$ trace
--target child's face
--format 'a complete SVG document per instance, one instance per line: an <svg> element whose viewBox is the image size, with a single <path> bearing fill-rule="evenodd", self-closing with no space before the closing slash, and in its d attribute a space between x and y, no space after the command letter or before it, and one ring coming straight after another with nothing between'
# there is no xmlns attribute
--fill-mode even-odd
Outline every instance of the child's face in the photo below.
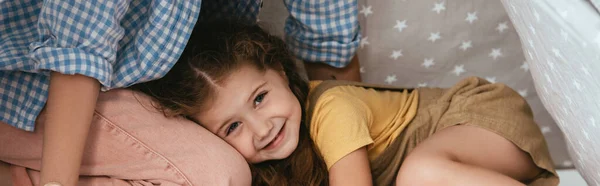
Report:
<svg viewBox="0 0 600 186"><path fill-rule="evenodd" d="M227 78L216 90L216 95L206 111L192 117L198 121L207 129L222 138L240 152L249 163L258 163L268 160L285 159L296 149L299 139L299 129L301 118L301 105L290 89L286 78L283 72L268 69L264 74L253 67L245 65L241 67Z"/></svg>

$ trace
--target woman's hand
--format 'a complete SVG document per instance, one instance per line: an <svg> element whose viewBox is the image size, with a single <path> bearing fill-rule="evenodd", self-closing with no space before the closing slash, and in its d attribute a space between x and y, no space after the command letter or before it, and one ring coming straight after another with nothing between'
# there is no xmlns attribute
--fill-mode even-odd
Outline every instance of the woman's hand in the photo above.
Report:
<svg viewBox="0 0 600 186"><path fill-rule="evenodd" d="M360 69L360 65L356 54L351 61L346 67L342 68L336 68L329 65L323 63L307 62L304 63L307 73L309 79L312 80L333 80L331 79L341 80L356 81L360 82L361 80Z"/></svg>
<svg viewBox="0 0 600 186"><path fill-rule="evenodd" d="M66 75L56 72L51 72L48 100L45 108L47 117L43 140L43 148L40 185L44 185L48 183L55 182L62 184L64 186L73 186L77 184L83 151L90 126L99 91L100 86L98 81L90 77L79 75Z"/></svg>

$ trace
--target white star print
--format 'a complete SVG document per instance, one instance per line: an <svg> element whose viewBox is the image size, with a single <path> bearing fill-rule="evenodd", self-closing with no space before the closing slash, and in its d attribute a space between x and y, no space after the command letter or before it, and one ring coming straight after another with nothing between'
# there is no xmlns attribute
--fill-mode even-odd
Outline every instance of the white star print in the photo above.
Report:
<svg viewBox="0 0 600 186"><path fill-rule="evenodd" d="M527 71L529 70L529 66L527 62L528 61L524 61L522 65L520 67L522 70Z"/></svg>
<svg viewBox="0 0 600 186"><path fill-rule="evenodd" d="M561 58L562 56L559 50L555 48L553 48L552 51L555 56L556 57Z"/></svg>
<svg viewBox="0 0 600 186"><path fill-rule="evenodd" d="M460 74L465 72L464 65L456 65L454 68L453 72L451 73L453 73L457 76L460 76Z"/></svg>
<svg viewBox="0 0 600 186"><path fill-rule="evenodd" d="M491 83L496 83L496 77L486 77L485 79Z"/></svg>
<svg viewBox="0 0 600 186"><path fill-rule="evenodd" d="M518 93L523 97L527 97L528 93L528 90L526 89L521 89L523 90L518 90Z"/></svg>
<svg viewBox="0 0 600 186"><path fill-rule="evenodd" d="M587 165L585 163L584 165L582 158L581 159L582 155L582 151L577 151L576 154L577 154L577 158L580 158L577 161L580 163L578 164L584 167ZM586 147L581 140L578 140L577 142L579 145L579 149L586 149ZM571 144L574 144L572 141ZM588 146L587 148L589 148Z"/></svg>
<svg viewBox="0 0 600 186"><path fill-rule="evenodd" d="M395 74L393 75L389 75L387 76L385 81L387 84L391 84L396 81L397 81L396 75Z"/></svg>
<svg viewBox="0 0 600 186"><path fill-rule="evenodd" d="M441 3L436 3L434 4L434 8L431 10L434 11L438 14L442 13L440 12L446 9L445 6L445 2L439 2Z"/></svg>
<svg viewBox="0 0 600 186"><path fill-rule="evenodd" d="M551 132L551 128L547 126L543 126L542 128L541 126L541 130L543 134L546 134Z"/></svg>
<svg viewBox="0 0 600 186"><path fill-rule="evenodd" d="M471 24L476 20L478 20L477 14L476 10L475 12L469 12L465 20L469 22Z"/></svg>
<svg viewBox="0 0 600 186"><path fill-rule="evenodd" d="M426 87L428 85L425 81L424 83L418 83L418 87Z"/></svg>
<svg viewBox="0 0 600 186"><path fill-rule="evenodd" d="M534 11L534 17L535 17L537 22L541 21L540 20L540 16L539 13L535 10Z"/></svg>
<svg viewBox="0 0 600 186"><path fill-rule="evenodd" d="M430 33L430 35L428 39L429 40L433 42L434 42L439 39L441 39L440 32L435 32L437 33Z"/></svg>
<svg viewBox="0 0 600 186"><path fill-rule="evenodd" d="M360 42L360 47L361 49L365 47L365 45L370 45L369 40L368 42L368 37L363 37Z"/></svg>
<svg viewBox="0 0 600 186"><path fill-rule="evenodd" d="M492 59L497 60L498 57L502 57L503 55L500 48L493 48L491 52L490 52L488 56L494 58Z"/></svg>
<svg viewBox="0 0 600 186"><path fill-rule="evenodd" d="M595 39L594 38L594 42L598 45L599 48L600 46L600 33L599 31Z"/></svg>
<svg viewBox="0 0 600 186"><path fill-rule="evenodd" d="M424 58L424 62L420 65L423 66L426 68L428 68L435 64L434 62L434 58L426 58L425 60Z"/></svg>
<svg viewBox="0 0 600 186"><path fill-rule="evenodd" d="M470 41L463 41L460 47L463 51L465 51L470 48L472 47L472 41L468 40Z"/></svg>
<svg viewBox="0 0 600 186"><path fill-rule="evenodd" d="M567 108L566 107L562 107L560 108L563 114L567 114L568 112ZM559 123L564 123L564 120L563 119L559 119ZM572 101L568 101L567 99L569 105L573 104L572 103ZM570 97L565 97L568 98Z"/></svg>
<svg viewBox="0 0 600 186"><path fill-rule="evenodd" d="M359 72L361 73L365 73L365 71L364 67L360 67Z"/></svg>
<svg viewBox="0 0 600 186"><path fill-rule="evenodd" d="M536 34L536 32L535 28L531 25L529 25L529 28L534 35Z"/></svg>
<svg viewBox="0 0 600 186"><path fill-rule="evenodd" d="M532 40L530 39L528 39L528 42L531 48L534 48L534 44Z"/></svg>
<svg viewBox="0 0 600 186"><path fill-rule="evenodd" d="M585 130L581 131L583 132L583 134L587 140L591 140L590 139L589 133Z"/></svg>
<svg viewBox="0 0 600 186"><path fill-rule="evenodd" d="M551 70L554 71L555 69L554 63L550 61L548 61L548 64Z"/></svg>
<svg viewBox="0 0 600 186"><path fill-rule="evenodd" d="M407 23L406 25L407 20L403 20L403 21L396 20L396 26L395 24L394 28L398 29L398 32L402 32L404 28L405 29L407 27Z"/></svg>
<svg viewBox="0 0 600 186"><path fill-rule="evenodd" d="M560 33L561 35L565 41L569 41L569 36L567 32L562 29L561 28Z"/></svg>
<svg viewBox="0 0 600 186"><path fill-rule="evenodd" d="M400 57L403 56L402 51L403 50L394 50L392 54L391 56L390 54L390 58L394 58L392 59L396 60Z"/></svg>
<svg viewBox="0 0 600 186"><path fill-rule="evenodd" d="M567 101L568 104L571 105L573 104L573 102L571 98L569 97L565 97ZM567 113L565 112L567 112L565 108L563 106L563 112Z"/></svg>
<svg viewBox="0 0 600 186"><path fill-rule="evenodd" d="M541 87L543 88L543 93L544 91L547 95L549 93L548 88L545 86ZM548 99L543 99L546 100ZM544 98L545 98L545 97L544 96Z"/></svg>
<svg viewBox="0 0 600 186"><path fill-rule="evenodd" d="M501 33L503 33L505 29L509 29L508 28L507 22L502 22L501 24L500 22L496 28L496 30L497 30Z"/></svg>
<svg viewBox="0 0 600 186"><path fill-rule="evenodd" d="M362 10L361 8L360 13L364 14L365 17L369 17L367 16L374 13L373 12L371 9L372 9L372 5L371 7L370 5L366 7L363 4L362 6Z"/></svg>
<svg viewBox="0 0 600 186"><path fill-rule="evenodd" d="M585 74L589 76L590 74L587 68L583 67L581 67L581 69Z"/></svg>
<svg viewBox="0 0 600 186"><path fill-rule="evenodd" d="M592 124L593 127L596 127L596 122L595 118L591 117L589 119L591 124Z"/></svg>
<svg viewBox="0 0 600 186"><path fill-rule="evenodd" d="M579 82L575 80L573 82L574 87L575 86L577 90L581 91L582 89L582 88Z"/></svg>
<svg viewBox="0 0 600 186"><path fill-rule="evenodd" d="M545 77L547 82L551 85L552 81L552 80L549 75L550 74L545 73L547 74L544 74Z"/></svg>

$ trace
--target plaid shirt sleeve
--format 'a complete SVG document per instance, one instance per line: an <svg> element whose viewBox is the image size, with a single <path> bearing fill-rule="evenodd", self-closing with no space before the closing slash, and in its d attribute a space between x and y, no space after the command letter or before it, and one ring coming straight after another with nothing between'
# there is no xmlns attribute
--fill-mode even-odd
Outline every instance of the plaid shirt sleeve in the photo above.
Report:
<svg viewBox="0 0 600 186"><path fill-rule="evenodd" d="M64 74L80 74L95 78L103 85L103 90L129 86L138 82L142 82L162 77L175 62L184 48L199 11L199 1L171 1L167 0L141 1L105 0L97 1L57 0L46 0L42 6L38 21L38 42L33 43L30 47L29 58L36 62L36 70L48 70L60 72ZM143 8L151 8L151 12ZM146 2L150 7L144 7Z"/></svg>
<svg viewBox="0 0 600 186"><path fill-rule="evenodd" d="M0 73L0 121L28 131L33 131L36 117L44 106L47 99L49 79L49 71L55 71L67 74L80 74L97 79L102 85L102 90L129 86L136 83L147 81L161 77L172 67L185 47L200 10L201 0L172 1L168 0L110 0L88 1L66 0L16 0L12 1L0 1Z"/></svg>
<svg viewBox="0 0 600 186"><path fill-rule="evenodd" d="M345 67L350 61L354 55L360 41L360 37L358 19L358 5L356 0L322 1L314 0L283 0L290 14L285 23L285 40L292 51L296 56L305 61L312 62L323 62L337 68Z"/></svg>

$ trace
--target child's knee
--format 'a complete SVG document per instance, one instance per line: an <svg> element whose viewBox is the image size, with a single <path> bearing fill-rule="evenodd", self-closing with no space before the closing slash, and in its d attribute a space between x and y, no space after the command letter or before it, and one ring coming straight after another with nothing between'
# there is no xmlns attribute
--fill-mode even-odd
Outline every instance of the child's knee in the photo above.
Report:
<svg viewBox="0 0 600 186"><path fill-rule="evenodd" d="M443 161L451 161L449 160L440 160L440 158L426 157L416 155L418 156L409 156L403 163L397 176L396 181L396 185L401 186L414 186L412 185L429 186L442 185L445 183L444 172L444 165Z"/></svg>

